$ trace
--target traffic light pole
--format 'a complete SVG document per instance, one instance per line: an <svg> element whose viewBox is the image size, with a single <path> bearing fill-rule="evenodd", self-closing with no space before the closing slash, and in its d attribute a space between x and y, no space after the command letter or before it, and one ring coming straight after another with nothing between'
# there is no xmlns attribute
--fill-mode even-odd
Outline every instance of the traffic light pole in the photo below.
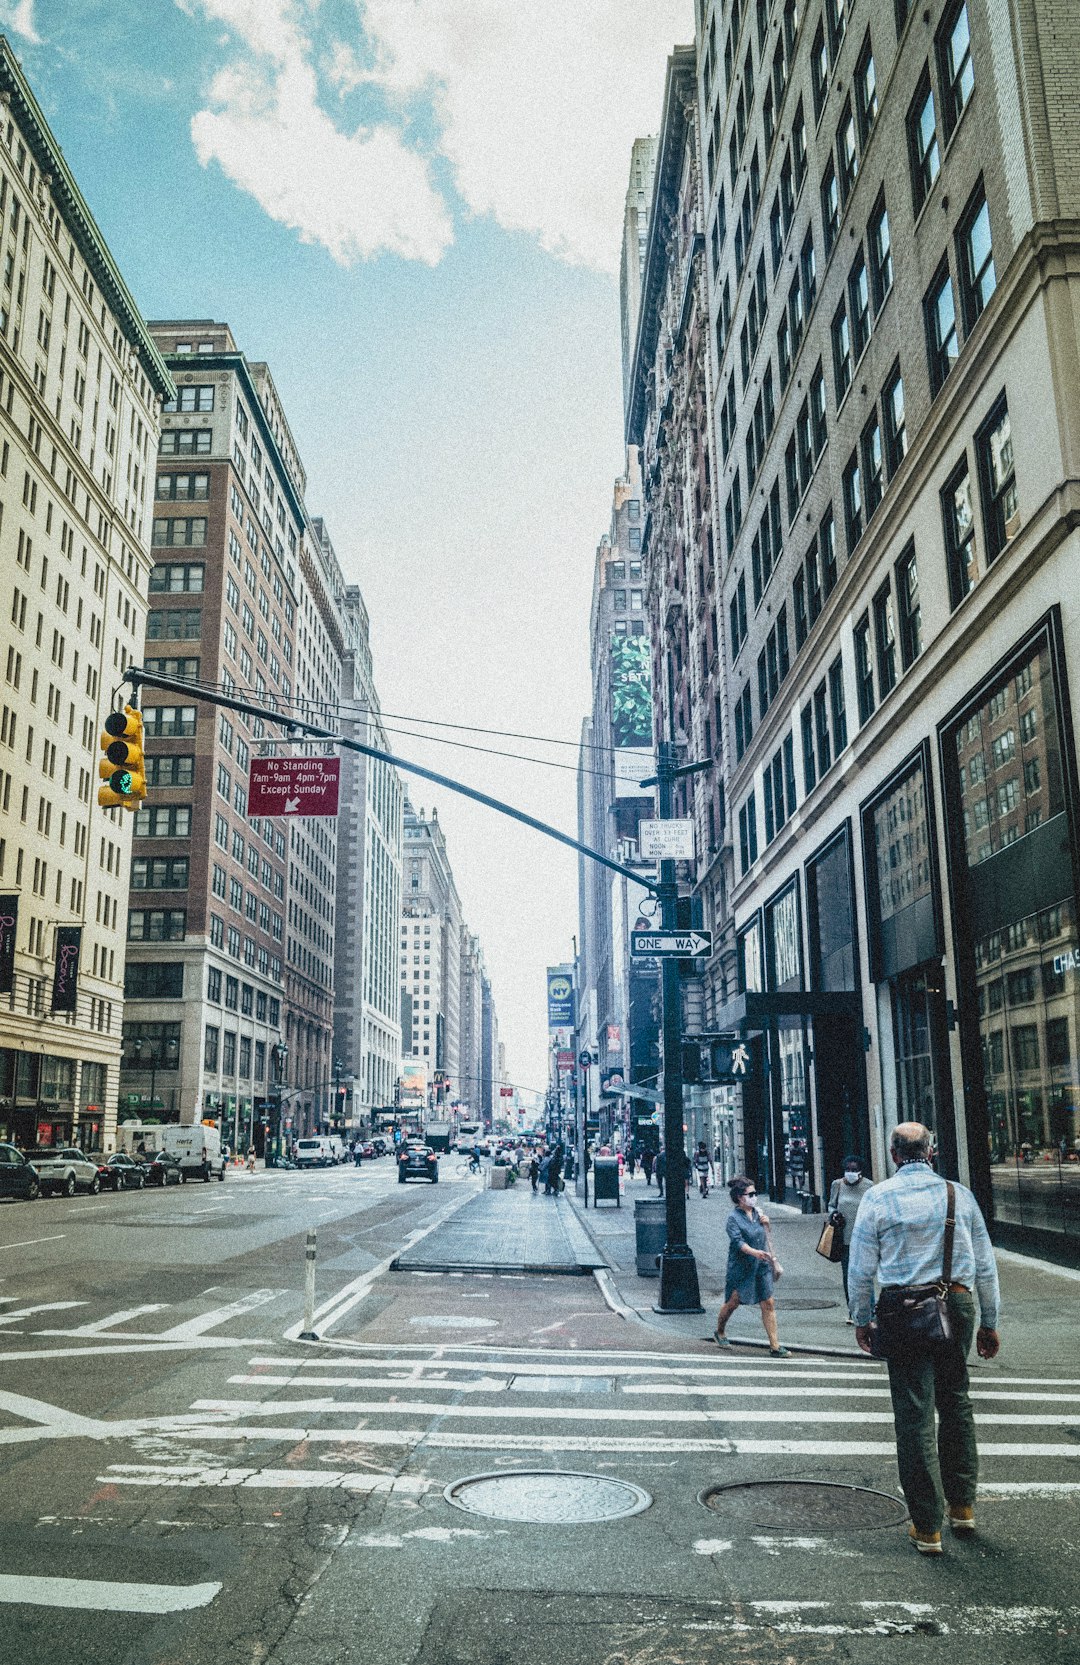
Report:
<svg viewBox="0 0 1080 1665"><path fill-rule="evenodd" d="M683 1125L682 1015L679 961L666 956L662 961L663 1090L666 1194L666 1244L661 1258L659 1296L653 1310L668 1314L703 1311L695 1258L687 1241L686 1192L686 1160ZM658 748L657 776L659 820L673 818L673 782L678 773L672 742L661 742ZM666 859L660 862L660 880L657 889L663 931L675 931L678 927L676 860Z"/></svg>

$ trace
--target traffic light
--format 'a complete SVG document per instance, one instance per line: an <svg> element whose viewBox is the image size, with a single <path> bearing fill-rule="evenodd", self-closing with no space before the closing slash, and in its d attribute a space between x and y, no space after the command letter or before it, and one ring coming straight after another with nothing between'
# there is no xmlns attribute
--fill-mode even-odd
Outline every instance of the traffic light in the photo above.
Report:
<svg viewBox="0 0 1080 1665"><path fill-rule="evenodd" d="M121 806L132 811L137 810L146 795L145 763L143 748L143 720L141 712L129 705L111 714L106 718L100 744L103 755L99 763L99 775L103 782L98 791L98 802L101 807Z"/></svg>

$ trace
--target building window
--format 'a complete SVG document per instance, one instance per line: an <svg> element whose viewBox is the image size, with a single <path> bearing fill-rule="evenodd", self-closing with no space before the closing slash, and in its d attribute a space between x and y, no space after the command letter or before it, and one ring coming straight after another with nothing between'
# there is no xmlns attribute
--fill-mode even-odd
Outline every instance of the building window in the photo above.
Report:
<svg viewBox="0 0 1080 1665"><path fill-rule="evenodd" d="M893 278L893 267L890 230L884 192L878 198L871 215L869 229L869 240L872 286L875 315L879 313L891 289Z"/></svg>
<svg viewBox="0 0 1080 1665"><path fill-rule="evenodd" d="M846 304L842 300L832 320L831 333L837 407L842 403L852 379L852 360L851 343Z"/></svg>
<svg viewBox="0 0 1080 1665"><path fill-rule="evenodd" d="M928 69L925 66L907 117L907 129L913 192L914 212L918 215L940 171L940 160L933 95Z"/></svg>
<svg viewBox="0 0 1080 1665"><path fill-rule="evenodd" d="M131 866L131 890L187 890L189 881L189 860L186 856L157 858L145 857L134 857Z"/></svg>
<svg viewBox="0 0 1080 1665"><path fill-rule="evenodd" d="M870 639L870 621L868 613L864 613L854 630L857 706L860 726L864 726L869 720L875 709L874 673Z"/></svg>
<svg viewBox="0 0 1080 1665"><path fill-rule="evenodd" d="M811 381L809 398L813 452L815 461L819 458L827 442L828 436L826 409L825 379L822 366L819 360Z"/></svg>
<svg viewBox="0 0 1080 1665"><path fill-rule="evenodd" d="M821 189L821 200L823 231L826 260L830 255L838 234L842 213L838 183L835 165L830 158L823 175Z"/></svg>
<svg viewBox="0 0 1080 1665"><path fill-rule="evenodd" d="M858 361L870 338L870 305L867 269L864 255L861 248L850 270L848 281L848 298L851 321L853 360Z"/></svg>
<svg viewBox="0 0 1080 1665"><path fill-rule="evenodd" d="M847 745L847 726L842 657L838 655L830 667L829 678L830 709L834 747L834 754L837 758Z"/></svg>
<svg viewBox="0 0 1080 1665"><path fill-rule="evenodd" d="M988 208L981 179L966 210L957 233L957 249L961 302L965 331L968 335L994 292L996 281Z"/></svg>
<svg viewBox="0 0 1080 1665"><path fill-rule="evenodd" d="M820 615L823 606L820 566L817 540L813 538L804 560L804 567L808 616L808 624L811 629Z"/></svg>
<svg viewBox="0 0 1080 1665"><path fill-rule="evenodd" d="M124 999L181 999L183 994L183 965L177 962L138 962L129 961L125 968Z"/></svg>
<svg viewBox="0 0 1080 1665"><path fill-rule="evenodd" d="M864 529L864 508L860 465L857 451L853 451L843 474L843 492L847 549L850 556L861 539Z"/></svg>
<svg viewBox="0 0 1080 1665"><path fill-rule="evenodd" d="M924 310L931 388L934 396L940 391L958 355L958 338L953 287L947 261L943 261L924 300Z"/></svg>
<svg viewBox="0 0 1080 1665"><path fill-rule="evenodd" d="M940 82L943 94L943 117L946 137L950 137L975 88L966 0L955 0L947 9L937 39Z"/></svg>
<svg viewBox="0 0 1080 1665"><path fill-rule="evenodd" d="M841 204L846 205L858 173L858 158L855 120L849 100L844 105L837 131L836 146L836 160Z"/></svg>
<svg viewBox="0 0 1080 1665"><path fill-rule="evenodd" d="M164 429L161 434L159 450L161 456L186 455L203 455L210 454L212 447L212 428L202 428L196 430L174 429Z"/></svg>
<svg viewBox="0 0 1080 1665"><path fill-rule="evenodd" d="M190 518L159 518L154 520L152 542L155 547L202 546L206 543L208 521L203 517Z"/></svg>
<svg viewBox="0 0 1080 1665"><path fill-rule="evenodd" d="M976 439L986 558L987 564L992 563L1020 527L1010 420L1006 399L1002 394L979 432Z"/></svg>
<svg viewBox="0 0 1080 1665"><path fill-rule="evenodd" d="M814 722L812 705L807 705L801 712L801 730L804 776L804 795L809 795L813 790L817 781L814 742Z"/></svg>
<svg viewBox="0 0 1080 1665"><path fill-rule="evenodd" d="M873 599L875 641L877 660L879 698L884 699L895 686L897 678L896 653L896 632L891 583L886 581Z"/></svg>
<svg viewBox="0 0 1080 1665"><path fill-rule="evenodd" d="M148 588L150 593L201 593L204 588L205 566L200 563L160 563L155 565L150 574Z"/></svg>
<svg viewBox="0 0 1080 1665"><path fill-rule="evenodd" d="M896 564L896 583L902 667L906 672L922 651L921 610L917 561L914 543L910 542Z"/></svg>
<svg viewBox="0 0 1080 1665"><path fill-rule="evenodd" d="M751 691L749 681L744 687L735 705L734 725L735 737L736 761L740 761L749 746L753 733Z"/></svg>
<svg viewBox="0 0 1080 1665"><path fill-rule="evenodd" d="M978 577L978 567L970 477L966 456L950 476L941 493L942 511L951 607L955 608L974 587Z"/></svg>
<svg viewBox="0 0 1080 1665"><path fill-rule="evenodd" d="M876 410L862 431L860 442L862 457L862 476L864 492L866 521L869 522L881 501L884 489L884 462L880 424Z"/></svg>
<svg viewBox="0 0 1080 1665"><path fill-rule="evenodd" d="M815 121L820 120L828 92L829 82L829 59L823 19L819 19L811 54L811 65Z"/></svg>
<svg viewBox="0 0 1080 1665"><path fill-rule="evenodd" d="M795 574L793 579L792 596L796 653L803 646L808 634L808 621L806 603L806 579L805 570L800 568Z"/></svg>
<svg viewBox="0 0 1080 1665"><path fill-rule="evenodd" d="M188 385L180 387L175 398L165 402L162 408L164 413L187 412L213 412L215 390L213 386Z"/></svg>
<svg viewBox="0 0 1080 1665"><path fill-rule="evenodd" d="M885 453L889 480L894 476L907 451L907 444L904 388L898 361L894 366L883 392L882 403L885 437Z"/></svg>
<svg viewBox="0 0 1080 1665"><path fill-rule="evenodd" d="M220 1032L218 1027L207 1025L205 1029L204 1040L204 1067L208 1072L216 1073L218 1069Z"/></svg>
<svg viewBox="0 0 1080 1665"><path fill-rule="evenodd" d="M127 939L133 942L184 941L186 928L186 911L182 909L133 909L128 912Z"/></svg>
<svg viewBox="0 0 1080 1665"><path fill-rule="evenodd" d="M201 609L175 608L171 609L159 608L150 610L147 616L146 640L151 641L165 640L184 641L198 639L201 628Z"/></svg>
<svg viewBox="0 0 1080 1665"><path fill-rule="evenodd" d="M831 55L834 63L845 35L846 29L849 0L826 0L826 15L828 26Z"/></svg>
<svg viewBox="0 0 1080 1665"><path fill-rule="evenodd" d="M136 838L185 838L191 835L191 806L156 805L141 808L136 812L133 831Z"/></svg>
<svg viewBox="0 0 1080 1665"><path fill-rule="evenodd" d="M745 875L756 860L758 855L757 840L756 805L755 793L751 792L739 811L740 851L740 867L741 875Z"/></svg>
<svg viewBox="0 0 1080 1665"><path fill-rule="evenodd" d="M831 766L832 756L826 680L822 680L814 691L814 722L818 772L819 778L823 777Z"/></svg>
<svg viewBox="0 0 1080 1665"><path fill-rule="evenodd" d="M878 112L878 102L875 66L869 30L863 44L855 70L855 86L860 142L864 147Z"/></svg>
<svg viewBox="0 0 1080 1665"><path fill-rule="evenodd" d="M838 574L835 521L831 506L825 511L819 531L819 544L823 593L826 600L836 585Z"/></svg>

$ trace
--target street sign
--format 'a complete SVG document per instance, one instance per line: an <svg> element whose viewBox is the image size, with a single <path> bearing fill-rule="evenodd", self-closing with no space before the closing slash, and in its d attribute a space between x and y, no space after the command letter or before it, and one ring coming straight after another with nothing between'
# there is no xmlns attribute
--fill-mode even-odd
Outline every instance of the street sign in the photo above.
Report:
<svg viewBox="0 0 1080 1665"><path fill-rule="evenodd" d="M253 760L250 765L248 791L248 815L253 816L333 816L338 814L340 759L324 757L270 757Z"/></svg>
<svg viewBox="0 0 1080 1665"><path fill-rule="evenodd" d="M736 1083L748 1081L752 1075L751 1057L749 1047L742 1041L714 1042L711 1047L711 1067L713 1081L717 1083Z"/></svg>
<svg viewBox="0 0 1080 1665"><path fill-rule="evenodd" d="M591 1052L586 1049L579 1054L578 1063L582 1069L587 1070L591 1067L593 1060Z"/></svg>
<svg viewBox="0 0 1080 1665"><path fill-rule="evenodd" d="M634 930L630 937L630 953L633 958L663 958L690 959L712 955L712 933L704 930L682 932L674 931L647 932Z"/></svg>
<svg viewBox="0 0 1080 1665"><path fill-rule="evenodd" d="M638 841L640 857L645 860L694 860L694 823L689 819L676 819L664 820L652 819L638 822Z"/></svg>

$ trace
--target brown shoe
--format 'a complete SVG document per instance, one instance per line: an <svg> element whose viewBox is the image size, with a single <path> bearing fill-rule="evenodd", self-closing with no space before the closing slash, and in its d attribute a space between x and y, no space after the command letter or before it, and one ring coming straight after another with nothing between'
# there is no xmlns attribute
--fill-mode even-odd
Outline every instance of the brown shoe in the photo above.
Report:
<svg viewBox="0 0 1080 1665"><path fill-rule="evenodd" d="M949 1505L946 1512L949 1524L953 1532L957 1534L964 1534L973 1532L975 1528L974 1512L972 1506Z"/></svg>
<svg viewBox="0 0 1080 1665"><path fill-rule="evenodd" d="M912 1524L909 1528L909 1538L918 1552L925 1555L940 1555L942 1551L941 1531L921 1531Z"/></svg>

